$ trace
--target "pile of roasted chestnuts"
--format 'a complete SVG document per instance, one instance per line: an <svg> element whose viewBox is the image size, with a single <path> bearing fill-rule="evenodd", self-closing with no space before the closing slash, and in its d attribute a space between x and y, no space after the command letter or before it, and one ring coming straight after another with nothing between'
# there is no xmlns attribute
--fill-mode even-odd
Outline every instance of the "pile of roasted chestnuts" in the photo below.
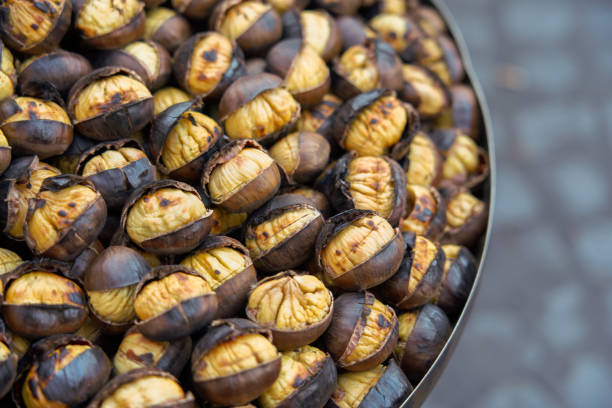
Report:
<svg viewBox="0 0 612 408"><path fill-rule="evenodd" d="M432 365L446 343L472 289L488 215L487 181L489 168L480 108L444 19L432 5L407 0L0 0L0 406L27 408L228 407L389 408L401 406Z"/></svg>

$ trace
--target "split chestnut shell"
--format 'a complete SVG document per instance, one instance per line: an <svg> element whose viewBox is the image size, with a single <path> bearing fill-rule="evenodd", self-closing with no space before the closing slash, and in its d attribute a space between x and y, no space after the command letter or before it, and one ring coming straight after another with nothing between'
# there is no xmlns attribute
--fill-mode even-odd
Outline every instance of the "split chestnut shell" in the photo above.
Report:
<svg viewBox="0 0 612 408"><path fill-rule="evenodd" d="M446 258L442 277L442 281L439 293L434 303L446 312L448 316L453 318L459 315L463 308L472 288L477 271L477 264L476 260L472 254L467 248L456 245L449 244L441 246Z"/></svg>
<svg viewBox="0 0 612 408"><path fill-rule="evenodd" d="M404 232L410 232L424 236L435 241L439 240L444 230L446 222L446 205L444 199L437 189L431 186L422 186L409 183L406 187L408 194L406 214L400 222L400 230Z"/></svg>

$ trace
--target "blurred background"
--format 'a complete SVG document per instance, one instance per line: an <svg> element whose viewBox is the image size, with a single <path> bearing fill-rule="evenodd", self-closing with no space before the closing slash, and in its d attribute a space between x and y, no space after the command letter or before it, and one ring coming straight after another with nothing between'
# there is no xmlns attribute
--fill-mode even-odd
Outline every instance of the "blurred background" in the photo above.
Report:
<svg viewBox="0 0 612 408"><path fill-rule="evenodd" d="M493 234L479 293L472 315L447 369L424 406L428 408L457 407L491 408L538 407L612 407L612 399L612 102L612 2L608 0L446 0L467 42L475 69L485 91L494 124L497 160L497 202Z"/></svg>

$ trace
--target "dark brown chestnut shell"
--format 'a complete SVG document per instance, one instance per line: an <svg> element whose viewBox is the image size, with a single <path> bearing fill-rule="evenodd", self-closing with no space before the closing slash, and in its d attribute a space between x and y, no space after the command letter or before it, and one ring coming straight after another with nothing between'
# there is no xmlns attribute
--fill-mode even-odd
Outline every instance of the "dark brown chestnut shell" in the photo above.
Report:
<svg viewBox="0 0 612 408"><path fill-rule="evenodd" d="M172 1L172 5L175 10L189 18L199 20L206 19L204 18L208 17L216 3L216 0L189 0L187 1Z"/></svg>
<svg viewBox="0 0 612 408"><path fill-rule="evenodd" d="M428 194L417 195L414 186L408 184L407 191L407 209L406 214L400 224L400 230L418 233L434 241L438 241L443 234L446 223L446 203L443 197L435 187L422 187L428 190ZM409 219L414 219L428 223L423 231L412 231L403 222ZM434 212L431 211L431 207L435 208Z"/></svg>
<svg viewBox="0 0 612 408"><path fill-rule="evenodd" d="M297 195L305 199L305 202L311 204L320 211L324 218L328 218L332 213L331 207L329 201L325 195L320 191L313 188L297 185L291 185L282 189L280 194L292 194Z"/></svg>
<svg viewBox="0 0 612 408"><path fill-rule="evenodd" d="M469 250L464 247L460 247L457 255L451 258L447 250L448 246L444 245L442 248L446 255L446 260L439 293L435 302L449 317L454 318L458 316L462 310L472 288L477 271L477 261Z"/></svg>
<svg viewBox="0 0 612 408"><path fill-rule="evenodd" d="M191 34L191 29L189 23L182 14L176 14L168 19L151 35L150 40L157 42L166 48L168 52L173 53L180 45L184 43Z"/></svg>
<svg viewBox="0 0 612 408"><path fill-rule="evenodd" d="M457 227L451 228L448 223L440 240L440 244L456 244L470 247L478 239L479 239L486 228L489 212L489 204L479 199L483 204L483 209L469 217L463 225ZM461 193L466 193L471 194L466 188L453 188L440 191L448 204L447 210L455 196Z"/></svg>
<svg viewBox="0 0 612 408"><path fill-rule="evenodd" d="M0 398L3 398L11 389L17 375L17 368L19 357L13 350L8 336L11 335L2 333L0 336L0 343L3 343L9 350L9 354L4 360L0 361Z"/></svg>
<svg viewBox="0 0 612 408"><path fill-rule="evenodd" d="M9 146L0 146L0 175L2 175L10 165L11 161L11 154L12 148Z"/></svg>
<svg viewBox="0 0 612 408"><path fill-rule="evenodd" d="M329 94L324 96L322 100L319 103L307 110L303 110L296 124L296 130L301 131L312 131L323 135L330 143L332 151L338 150L338 147L335 142L333 135L333 130L334 116L335 112L342 103L340 99L331 94Z"/></svg>
<svg viewBox="0 0 612 408"><path fill-rule="evenodd" d="M330 144L326 138L319 133L306 131L297 132L297 163L292 171L286 171L287 176L296 182L306 184L312 182L321 172L326 166L329 161L330 153L331 149Z"/></svg>
<svg viewBox="0 0 612 408"><path fill-rule="evenodd" d="M339 15L352 15L356 14L358 10L361 5L361 0L316 0L315 3L317 6L325 9L334 14Z"/></svg>
<svg viewBox="0 0 612 408"><path fill-rule="evenodd" d="M75 280L83 284L86 272L90 267L92 263L97 256L104 251L104 247L99 240L97 240L86 248L72 261L69 273L68 274L70 278Z"/></svg>
<svg viewBox="0 0 612 408"><path fill-rule="evenodd" d="M481 114L476 96L472 88L463 84L455 84L449 88L451 100L451 106L441 115L435 120L434 125L438 128L448 128L453 127L461 129L467 135L473 138L474 140L478 140L480 133L480 122Z"/></svg>
<svg viewBox="0 0 612 408"><path fill-rule="evenodd" d="M342 47L342 36L335 19L324 10L317 10L317 12L325 16L329 24L329 28L330 34L324 49L321 55L324 61L328 62L338 55ZM284 38L303 38L303 31L300 13L300 11L295 9L290 9L282 15L283 32Z"/></svg>
<svg viewBox="0 0 612 408"><path fill-rule="evenodd" d="M362 19L355 16L340 16L336 18L336 22L339 29L342 41L342 49L343 51L355 45L365 44L367 39L375 37L376 35L363 21Z"/></svg>

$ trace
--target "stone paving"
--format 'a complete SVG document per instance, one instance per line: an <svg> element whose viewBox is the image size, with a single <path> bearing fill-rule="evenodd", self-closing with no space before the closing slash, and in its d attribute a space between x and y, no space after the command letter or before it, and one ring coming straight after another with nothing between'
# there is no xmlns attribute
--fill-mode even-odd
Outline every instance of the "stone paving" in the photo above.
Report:
<svg viewBox="0 0 612 408"><path fill-rule="evenodd" d="M461 407L494 408L612 407L612 205L612 180L612 5L609 0L447 0L468 43L476 70L485 90L492 113L497 146L498 192L494 231L481 289L473 313L448 367L424 408ZM510 88L506 76L509 71L515 77Z"/></svg>

